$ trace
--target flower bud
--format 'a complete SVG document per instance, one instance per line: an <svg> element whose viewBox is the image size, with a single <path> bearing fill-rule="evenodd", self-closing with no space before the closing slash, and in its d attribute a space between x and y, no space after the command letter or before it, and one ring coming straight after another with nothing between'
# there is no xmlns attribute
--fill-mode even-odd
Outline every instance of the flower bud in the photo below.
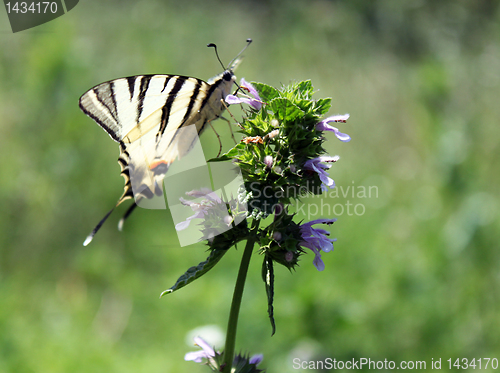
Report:
<svg viewBox="0 0 500 373"><path fill-rule="evenodd" d="M264 157L264 164L265 164L267 168L271 168L273 164L273 157L269 155L268 155Z"/></svg>
<svg viewBox="0 0 500 373"><path fill-rule="evenodd" d="M233 221L233 217L229 215L226 215L223 220L224 220L224 223L228 226L230 226Z"/></svg>
<svg viewBox="0 0 500 373"><path fill-rule="evenodd" d="M272 139L279 135L279 130L277 129L275 130L274 130L268 133L264 138L265 140L270 139Z"/></svg>

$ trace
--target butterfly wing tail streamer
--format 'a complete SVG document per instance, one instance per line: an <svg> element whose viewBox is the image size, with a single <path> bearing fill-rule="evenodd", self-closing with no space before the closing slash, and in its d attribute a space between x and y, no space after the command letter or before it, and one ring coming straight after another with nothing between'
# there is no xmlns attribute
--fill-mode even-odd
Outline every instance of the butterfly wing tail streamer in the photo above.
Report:
<svg viewBox="0 0 500 373"><path fill-rule="evenodd" d="M138 205L137 202L134 202L129 208L120 220L118 224L118 230L121 231L123 230L123 226L125 221L135 209Z"/></svg>
<svg viewBox="0 0 500 373"><path fill-rule="evenodd" d="M107 213L95 227L92 231L86 238L82 246L87 246L93 239L95 235L99 230L111 214L115 209L117 207L124 201L131 198L130 196L126 195L126 192L125 192L114 207ZM137 201L130 206L118 224L118 231L122 231L123 226L124 222L135 209L137 206Z"/></svg>
<svg viewBox="0 0 500 373"><path fill-rule="evenodd" d="M125 146L121 141L120 143L120 151L121 153L118 162L121 168L121 174L125 180L124 192L116 204L101 220L95 227L85 240L83 245L86 246L92 241L95 235L111 214L114 210L117 207L126 200L130 199L134 199L134 194L129 172L129 164L130 158ZM118 224L118 230L122 231L124 222L130 215L135 209L142 198L145 198L139 194L135 196L135 201L128 209Z"/></svg>
<svg viewBox="0 0 500 373"><path fill-rule="evenodd" d="M95 235L104 223L114 210L117 207L115 206L107 213L95 227L92 231L86 238L83 244L83 246L87 246L93 239Z"/></svg>
<svg viewBox="0 0 500 373"><path fill-rule="evenodd" d="M115 206L107 213L95 227L92 231L86 238L82 246L87 246L93 239L95 235L99 230L111 214L115 209L117 207L124 201L131 198L131 197L124 194L119 200ZM118 230L122 232L123 226L125 221L135 209L137 206L137 202L141 199L138 199L130 206L124 215L121 219L118 224Z"/></svg>

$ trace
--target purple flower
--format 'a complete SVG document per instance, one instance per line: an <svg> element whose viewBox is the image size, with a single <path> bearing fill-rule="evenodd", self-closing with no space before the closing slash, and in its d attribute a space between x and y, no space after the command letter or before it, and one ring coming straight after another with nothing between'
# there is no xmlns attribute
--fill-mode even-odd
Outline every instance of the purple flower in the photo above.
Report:
<svg viewBox="0 0 500 373"><path fill-rule="evenodd" d="M248 104L257 110L261 109L263 103L257 91L251 84L247 82L242 78L240 82L240 86L243 90L247 91L255 97L253 98L247 95L243 95L246 97L238 97L234 95L227 95L225 99L226 103L231 104L237 104L244 103Z"/></svg>
<svg viewBox="0 0 500 373"><path fill-rule="evenodd" d="M342 133L335 127L328 125L328 123L333 122L337 122L346 123L347 119L349 118L349 114L344 114L346 115L338 115L330 117L327 118L323 120L316 125L316 129L320 131L329 131L334 132L334 133L339 140L345 142L349 142L351 139L349 135Z"/></svg>
<svg viewBox="0 0 500 373"><path fill-rule="evenodd" d="M338 162L339 156L322 156L309 160L304 163L304 170L310 170L316 172L319 176L322 183L322 190L325 191L327 190L327 187L334 188L335 186L334 180L330 178L326 170L330 168L332 164L322 164L322 162L331 163Z"/></svg>
<svg viewBox="0 0 500 373"><path fill-rule="evenodd" d="M212 347L204 340L200 337L194 337L195 344L203 349L200 351L196 351L187 353L184 358L187 361L193 361L201 364L203 357L210 361L208 362L213 362L213 358L215 357L216 353Z"/></svg>
<svg viewBox="0 0 500 373"><path fill-rule="evenodd" d="M202 219L207 213L208 209L212 207L217 204L222 203L221 199L214 192L207 188L202 188L200 191L196 190L185 193L188 195L196 198L201 197L205 197L205 199L200 202L195 202L180 198L180 202L184 205L189 206L196 213L190 217L188 217L185 221L178 223L175 227L178 232L185 229L189 226L192 219L198 218Z"/></svg>
<svg viewBox="0 0 500 373"><path fill-rule="evenodd" d="M257 354L252 356L251 356L249 360L249 363L257 366L263 359L263 354Z"/></svg>
<svg viewBox="0 0 500 373"><path fill-rule="evenodd" d="M208 359L207 364L211 367L213 371L221 371L220 362L221 364L221 353L216 351L204 340L200 337L195 337L194 340L196 345L202 348L203 350L186 353L184 359L187 361L193 361L198 363L202 363L202 359ZM256 354L249 358L243 355L236 355L233 362L233 368L230 372L263 372L255 367L263 360L263 354ZM254 365L254 367L249 367L249 364Z"/></svg>
<svg viewBox="0 0 500 373"><path fill-rule="evenodd" d="M333 243L337 240L328 238L330 233L327 230L312 228L312 225L317 224L332 224L338 219L328 219L322 218L300 225L301 235L303 240L298 245L311 249L315 255L313 262L318 271L323 271L325 267L324 263L321 258L321 251L325 252L325 253L333 250Z"/></svg>

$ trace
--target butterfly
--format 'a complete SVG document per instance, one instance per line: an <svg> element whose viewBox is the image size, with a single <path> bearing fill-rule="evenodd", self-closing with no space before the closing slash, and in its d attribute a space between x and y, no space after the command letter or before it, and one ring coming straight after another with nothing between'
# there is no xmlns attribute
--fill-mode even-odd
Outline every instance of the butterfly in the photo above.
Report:
<svg viewBox="0 0 500 373"><path fill-rule="evenodd" d="M207 44L214 48L217 57L225 71L206 82L198 78L176 75L141 75L117 79L102 83L92 88L82 95L79 101L79 105L82 111L104 129L113 140L119 143L120 155L118 160L125 182L124 191L117 203L103 218L86 238L84 246L88 245L102 225L117 206L127 199L135 199L133 203L120 221L118 226L121 231L125 220L137 206L141 199L163 195L162 181L172 162L185 156L192 148L198 137L210 122L220 117L226 106L224 100L231 91L236 78L233 71L241 61L239 57L252 40L247 38L247 44L226 69L218 56L216 44ZM189 126L195 126L196 131L182 131Z"/></svg>

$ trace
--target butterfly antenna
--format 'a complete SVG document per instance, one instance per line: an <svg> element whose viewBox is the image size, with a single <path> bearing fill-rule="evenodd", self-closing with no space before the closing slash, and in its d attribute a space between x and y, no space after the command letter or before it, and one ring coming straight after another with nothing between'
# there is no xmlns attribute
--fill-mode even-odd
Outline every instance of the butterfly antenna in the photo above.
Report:
<svg viewBox="0 0 500 373"><path fill-rule="evenodd" d="M237 60L241 55L248 47L252 42L252 40L253 39L249 38L247 39L246 40L247 44L244 47L237 55L229 64L228 67L232 66L233 62Z"/></svg>
<svg viewBox="0 0 500 373"><path fill-rule="evenodd" d="M222 62L218 54L217 48L216 44L212 43L207 44L207 47L213 47L215 51L216 56L223 69L226 70L226 68Z"/></svg>
<svg viewBox="0 0 500 373"><path fill-rule="evenodd" d="M212 43L207 44L207 47L213 47L215 50L216 56L223 69L226 70L237 60L250 44L251 44L252 40L253 39L249 38L246 40L247 44L245 46L237 55L228 65L228 67L225 67L220 58L218 54L218 52L216 44Z"/></svg>

